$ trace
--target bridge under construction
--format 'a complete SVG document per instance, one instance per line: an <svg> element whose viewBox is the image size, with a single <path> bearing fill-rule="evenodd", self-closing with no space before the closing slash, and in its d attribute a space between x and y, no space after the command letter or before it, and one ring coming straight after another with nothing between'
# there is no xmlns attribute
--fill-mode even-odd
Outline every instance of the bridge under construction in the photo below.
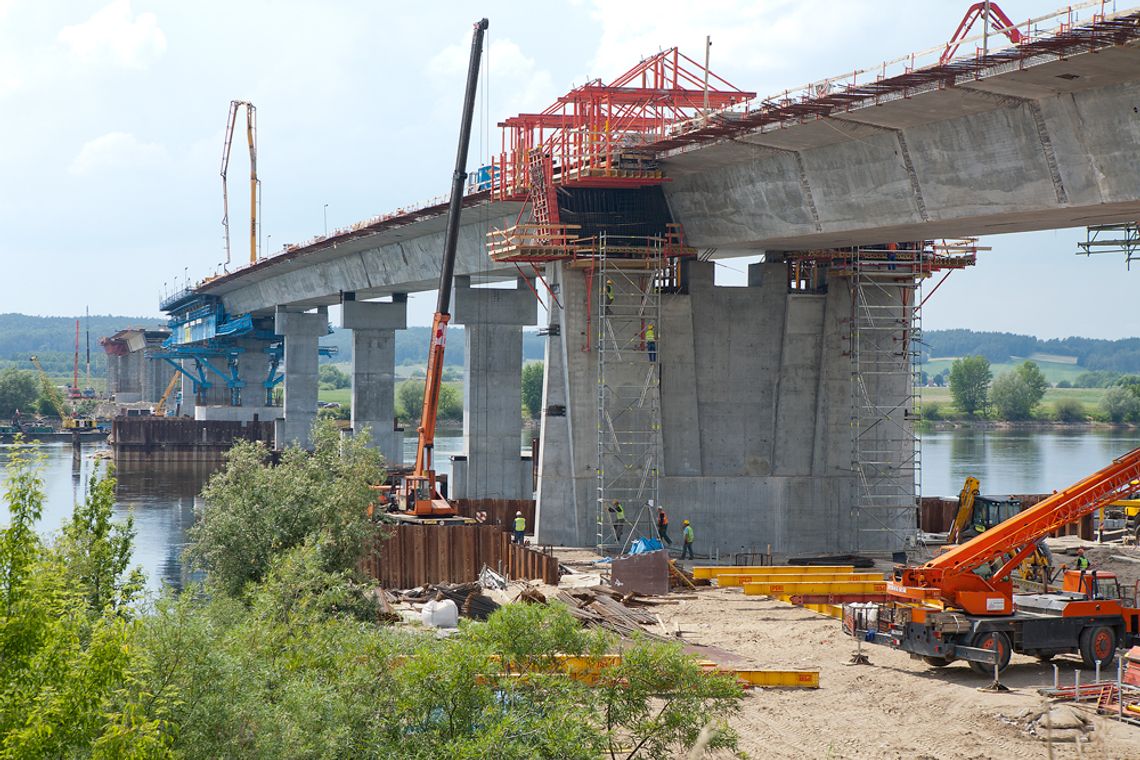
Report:
<svg viewBox="0 0 1140 760"><path fill-rule="evenodd" d="M946 275L977 262L979 235L1074 226L1090 227L1088 250L1134 250L1140 199L1140 9L1111 13L1098 1L1016 24L1003 17L987 18L985 31L962 26L948 44L764 98L734 85L674 48L648 58L609 82L589 81L543 109L502 120L502 152L468 176L460 234L452 312L465 329L465 455L453 462L452 496L536 500L538 542L614 548L637 532L653 533L651 506L660 505L700 526L703 552L892 552L914 537L921 470L915 366L922 335L921 305ZM394 331L406 328L406 295L436 287L447 199L435 205L398 210L260 258L251 237L252 263L164 298L173 334L157 357L184 373L183 408L206 420L276 419L276 445L306 444L317 405L318 340L329 330L327 307L341 305L341 327L353 330L353 430L368 429L390 463L401 464L401 432L393 429ZM544 306L545 373L537 463L519 453L522 332L537 321ZM716 285L714 260L758 254L743 288ZM630 531L616 531L610 506L623 503ZM276 386L285 386L283 406L272 403Z"/></svg>

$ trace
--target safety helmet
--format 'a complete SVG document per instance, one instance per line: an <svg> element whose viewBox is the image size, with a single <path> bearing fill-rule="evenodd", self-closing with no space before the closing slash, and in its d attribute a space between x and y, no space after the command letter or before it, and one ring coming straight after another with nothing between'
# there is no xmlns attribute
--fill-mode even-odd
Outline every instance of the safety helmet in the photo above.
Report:
<svg viewBox="0 0 1140 760"><path fill-rule="evenodd" d="M520 517L523 516L521 511L517 511L515 515Z"/></svg>
<svg viewBox="0 0 1140 760"><path fill-rule="evenodd" d="M690 521L686 519L687 520L683 520L683 524L685 525L689 525L690 523Z"/></svg>

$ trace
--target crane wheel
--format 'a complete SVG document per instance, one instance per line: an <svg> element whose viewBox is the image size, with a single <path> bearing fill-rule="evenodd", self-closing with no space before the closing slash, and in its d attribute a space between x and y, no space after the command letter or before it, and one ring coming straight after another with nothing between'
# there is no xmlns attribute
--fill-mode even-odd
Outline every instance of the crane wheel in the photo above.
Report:
<svg viewBox="0 0 1140 760"><path fill-rule="evenodd" d="M976 635L970 646L980 649L992 650L996 648L998 659L998 672L1004 671L1010 662L1011 654L1011 645L1008 635L1000 631L986 631ZM970 668L982 675L993 676L993 665L969 661Z"/></svg>
<svg viewBox="0 0 1140 760"><path fill-rule="evenodd" d="M923 656L922 660L928 665L939 668L948 666L954 661L946 657L936 656Z"/></svg>
<svg viewBox="0 0 1140 760"><path fill-rule="evenodd" d="M1102 669L1110 666L1115 656L1117 639L1115 630L1108 626L1089 626L1080 633L1079 648L1082 659L1085 665L1093 669L1099 661Z"/></svg>

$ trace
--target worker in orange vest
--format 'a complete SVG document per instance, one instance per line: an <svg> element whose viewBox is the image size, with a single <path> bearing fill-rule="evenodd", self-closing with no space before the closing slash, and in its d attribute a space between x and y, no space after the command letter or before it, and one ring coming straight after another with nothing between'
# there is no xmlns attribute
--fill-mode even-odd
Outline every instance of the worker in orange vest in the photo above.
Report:
<svg viewBox="0 0 1140 760"><path fill-rule="evenodd" d="M668 535L668 528L669 520L665 510L659 506L658 508L657 528L660 537L667 545L671 546L672 544L670 537Z"/></svg>

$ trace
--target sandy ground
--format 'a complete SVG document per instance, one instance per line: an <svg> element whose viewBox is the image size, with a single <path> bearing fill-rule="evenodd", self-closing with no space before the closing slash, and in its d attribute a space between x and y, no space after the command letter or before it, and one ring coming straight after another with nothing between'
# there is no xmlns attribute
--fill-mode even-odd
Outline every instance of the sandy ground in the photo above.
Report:
<svg viewBox="0 0 1140 760"><path fill-rule="evenodd" d="M880 647L867 648L872 664L864 666L847 665L856 644L842 634L839 621L771 599L744 596L740 590L709 588L688 599L655 608L670 631L679 626L683 641L715 646L730 651L758 667L820 670L822 687L817 690L751 690L744 700L742 713L731 721L740 735L740 749L752 758L958 758L971 760L1017 758L1140 758L1140 729L1092 715L1091 741L1078 746L1071 743L1048 743L1028 734L1022 727L1025 713L1047 705L1036 689L1053 683L1053 667L1016 654L1002 681L1012 690L1003 694L978 691L988 683L960 662L939 671L898 651ZM1075 656L1057 657L1062 684L1071 684L1080 662ZM590 552L575 550L559 556L578 571L589 569ZM1135 550L1097 549L1109 553L1136 555ZM1082 682L1093 680L1092 671L1082 671Z"/></svg>

